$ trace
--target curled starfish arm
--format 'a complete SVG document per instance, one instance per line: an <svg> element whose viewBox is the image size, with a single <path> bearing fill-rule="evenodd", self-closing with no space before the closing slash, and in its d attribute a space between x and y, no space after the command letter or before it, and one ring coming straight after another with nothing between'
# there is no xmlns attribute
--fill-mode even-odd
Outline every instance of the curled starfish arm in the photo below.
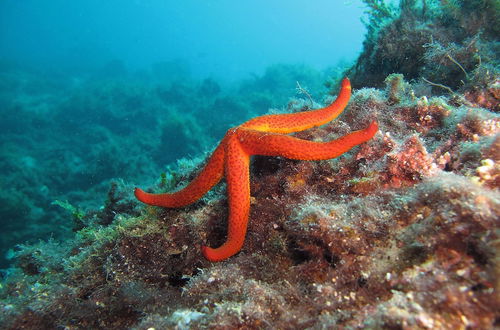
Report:
<svg viewBox="0 0 500 330"><path fill-rule="evenodd" d="M227 189L229 209L228 228L227 241L216 249L205 246L202 247L202 252L206 259L213 262L227 259L240 251L243 245L245 239L249 214L250 204L249 162L251 157L245 152L240 144L236 135L236 130L229 137L227 141L225 159L226 166L225 169L225 176L227 183Z"/></svg>
<svg viewBox="0 0 500 330"><path fill-rule="evenodd" d="M302 131L314 127L320 126L329 122L341 114L348 103L351 93L351 87L349 79L345 78L342 82L340 91L335 101L328 106L320 109L289 114L281 114L260 116L243 123L240 127L266 132L285 134Z"/></svg>
<svg viewBox="0 0 500 330"><path fill-rule="evenodd" d="M301 160L321 160L334 158L339 156L348 151L352 148L371 139L378 130L378 126L376 122L372 122L367 128L353 132L337 139L326 142L317 142L305 140L285 135L270 133L266 133L250 130L240 130L239 136L248 153L269 156L279 156L292 159Z"/></svg>
<svg viewBox="0 0 500 330"><path fill-rule="evenodd" d="M176 207L182 207L191 204L200 198L216 184L222 179L224 171L224 147L222 141L209 159L207 163L197 176L184 188L176 192L172 193L154 194L145 192L139 188L135 188L135 197L142 202L150 205L173 208Z"/></svg>

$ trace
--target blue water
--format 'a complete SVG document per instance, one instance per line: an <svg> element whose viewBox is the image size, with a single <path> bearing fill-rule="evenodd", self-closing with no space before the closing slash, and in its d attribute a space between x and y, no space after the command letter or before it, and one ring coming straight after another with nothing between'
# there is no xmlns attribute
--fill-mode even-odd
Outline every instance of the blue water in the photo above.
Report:
<svg viewBox="0 0 500 330"><path fill-rule="evenodd" d="M176 59L187 61L193 74L199 78L211 76L233 80L247 77L252 73L261 74L267 66L277 63L304 63L319 69L334 65L341 59L352 60L361 49L365 28L359 19L364 10L361 1L304 0L252 1L215 0L209 1L187 0L180 1L162 0L127 1L121 0L98 1L30 0L24 1L4 0L0 3L0 57L44 66L68 68L93 68L111 60L121 60L130 69L147 69L155 62Z"/></svg>
<svg viewBox="0 0 500 330"><path fill-rule="evenodd" d="M71 237L73 232L92 222L106 201L112 182L119 182L124 194L131 193L133 185L148 186L158 181L161 173L175 167L178 159L198 159L215 144L229 127L274 108L283 108L291 97L306 97L296 93L297 82L319 101L328 91L324 83L330 79L335 80L348 65L352 65L362 48L365 28L360 19L364 10L361 1L303 0L203 1L127 0L49 0L2 0L0 5L0 169L2 173L0 197L0 268L8 266L8 257L18 244L51 238L63 240Z"/></svg>

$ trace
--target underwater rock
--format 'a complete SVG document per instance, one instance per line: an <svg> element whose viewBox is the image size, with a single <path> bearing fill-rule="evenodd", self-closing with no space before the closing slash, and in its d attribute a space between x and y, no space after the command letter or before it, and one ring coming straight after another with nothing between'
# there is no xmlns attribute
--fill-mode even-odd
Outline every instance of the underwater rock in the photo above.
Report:
<svg viewBox="0 0 500 330"><path fill-rule="evenodd" d="M202 244L216 245L225 241L227 205L223 194L216 193L188 207L179 209L159 209L147 206L139 217L122 213L116 186L112 186L107 204L101 215L105 220L114 209L118 214L105 227L96 222L80 230L75 241L65 248L54 242L22 247L16 253L17 266L3 279L1 290L2 323L9 328L35 328L36 323L46 326L129 328L194 327L307 328L314 327L384 328L391 327L435 328L461 327L490 328L496 325L500 268L498 229L500 225L499 159L499 118L497 114L467 105L453 106L453 96L424 100L411 97L414 85L401 80L397 84L405 87L404 93L367 89L355 91L343 122L334 122L316 129L299 133L298 137L327 140L363 125L368 112L380 121L380 131L373 140L335 160L308 162L259 157L252 162L252 204L247 239L241 252L223 263L211 264L198 251Z"/></svg>

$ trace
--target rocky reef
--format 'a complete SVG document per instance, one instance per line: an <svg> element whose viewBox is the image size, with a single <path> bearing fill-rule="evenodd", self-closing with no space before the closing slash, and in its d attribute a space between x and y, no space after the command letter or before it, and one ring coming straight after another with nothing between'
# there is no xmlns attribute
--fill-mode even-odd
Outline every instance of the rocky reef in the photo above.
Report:
<svg viewBox="0 0 500 330"><path fill-rule="evenodd" d="M386 0L364 0L368 16L366 23L368 32L364 44L364 48L356 63L351 69L349 74L355 87L362 87L366 86L381 87L386 76L393 73L401 73L409 80L424 81L435 89L445 92L459 88L465 85L470 88L479 84L483 87L498 68L498 55L499 51L498 36L500 32L500 3L496 0L401 0L397 7Z"/></svg>
<svg viewBox="0 0 500 330"><path fill-rule="evenodd" d="M75 241L60 243L50 241L20 248L16 253L16 266L2 284L3 323L13 329L61 326L71 328L124 328L207 327L296 328L342 326L350 328L409 327L415 328L458 327L488 328L498 324L498 281L500 269L498 228L500 220L499 116L491 109L476 107L464 97L414 97L413 86L398 74L387 77L385 90L357 89L341 121L297 134L302 138L327 140L363 126L375 117L380 122L380 130L372 141L333 161L306 162L264 157L255 158L252 165L252 203L248 236L242 252L226 261L213 264L203 259L199 249L203 243L216 247L225 240L227 206L222 187L201 201L183 209L163 209L146 207L138 217L132 215L137 205L130 197L131 187L114 185L103 212L94 216L104 219L112 210L119 210L113 220L79 230ZM189 180L194 172L186 171L178 180ZM290 104L290 111L302 110L301 103Z"/></svg>
<svg viewBox="0 0 500 330"><path fill-rule="evenodd" d="M201 256L200 245L218 246L226 240L227 203L223 185L218 186L203 199L185 208L169 209L142 207L132 197L133 185L120 181L112 186L102 209L96 212L78 214L75 239L61 242L51 240L17 247L14 264L5 275L0 285L0 322L7 329L65 328L69 329L260 328L266 329L347 328L434 329L471 328L486 329L500 326L500 190L500 78L496 58L469 65L455 53L448 53L455 74L441 67L448 74L438 81L422 74L423 66L410 73L402 65L380 72L376 78L366 72L382 65L375 55L384 48L385 35L407 20L408 12L402 10L375 31L365 51L370 51L372 64L360 57L353 79L362 85L362 72L368 76L366 85L378 88L355 88L349 105L339 120L295 135L308 140L329 140L365 126L375 118L381 128L372 140L333 160L308 162L269 157L254 157L251 168L251 209L248 233L242 252L220 263L210 263ZM153 190L163 191L182 186L193 178L202 162L186 162L175 170L174 175L160 177ZM430 20L429 1L401 1L422 8L416 18ZM459 8L457 15L468 9L463 1L442 1L441 11ZM309 100L296 99L288 104L288 112L303 111L310 106ZM400 37L391 37L397 45L418 33L399 29ZM483 20L494 13L471 14L468 19ZM495 32L485 29L481 36L491 41ZM491 7L498 1L473 1ZM384 1L364 1L374 8ZM369 50L370 42L376 42L376 49Z"/></svg>

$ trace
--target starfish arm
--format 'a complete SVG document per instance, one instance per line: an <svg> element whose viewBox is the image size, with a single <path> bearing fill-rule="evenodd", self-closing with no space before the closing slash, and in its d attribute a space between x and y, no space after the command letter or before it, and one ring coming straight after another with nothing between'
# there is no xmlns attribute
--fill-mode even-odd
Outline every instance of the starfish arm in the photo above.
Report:
<svg viewBox="0 0 500 330"><path fill-rule="evenodd" d="M279 156L292 159L301 160L321 160L334 158L339 156L348 151L352 148L371 139L378 130L378 126L376 122L372 122L367 128L350 133L338 139L326 142L316 142L299 139L291 136L239 129L239 137L241 142L247 152L252 155Z"/></svg>
<svg viewBox="0 0 500 330"><path fill-rule="evenodd" d="M172 208L185 206L194 202L200 198L217 183L221 180L224 170L224 151L223 142L222 141L215 150L204 167L196 177L185 188L173 193L153 194L145 192L139 188L135 188L135 195L137 199L144 203L151 205Z"/></svg>
<svg viewBox="0 0 500 330"><path fill-rule="evenodd" d="M247 229L250 205L249 161L250 157L242 148L235 133L229 137L226 145L225 166L225 176L227 184L227 189L229 209L228 228L228 233L226 242L218 248L202 247L202 252L206 259L213 262L227 259L240 251L244 242Z"/></svg>
<svg viewBox="0 0 500 330"><path fill-rule="evenodd" d="M347 105L351 94L351 87L349 79L345 78L342 82L340 91L335 101L328 106L320 109L289 114L276 114L257 117L242 124L240 127L245 128L252 129L264 132L268 132L286 134L301 131L328 123L342 113L344 109Z"/></svg>

